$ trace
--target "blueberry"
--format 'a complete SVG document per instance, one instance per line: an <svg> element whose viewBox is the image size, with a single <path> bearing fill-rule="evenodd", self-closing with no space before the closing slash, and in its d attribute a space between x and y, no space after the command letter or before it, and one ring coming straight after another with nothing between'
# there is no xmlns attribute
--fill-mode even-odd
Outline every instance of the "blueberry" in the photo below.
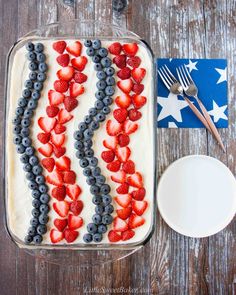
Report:
<svg viewBox="0 0 236 295"><path fill-rule="evenodd" d="M47 224L47 223L49 220L49 218L47 214L41 214L38 219L40 224Z"/></svg>
<svg viewBox="0 0 236 295"><path fill-rule="evenodd" d="M102 220L102 216L98 214L94 214L92 218L93 222L96 224L100 224Z"/></svg>
<svg viewBox="0 0 236 295"><path fill-rule="evenodd" d="M86 140L92 138L94 133L93 132L91 129L86 129L83 134L84 134L85 141Z"/></svg>
<svg viewBox="0 0 236 295"><path fill-rule="evenodd" d="M84 42L84 46L87 47L93 46L92 45L92 44L91 40L85 40Z"/></svg>
<svg viewBox="0 0 236 295"><path fill-rule="evenodd" d="M46 79L46 74L41 72L40 71L37 75L37 80L41 82L45 81Z"/></svg>
<svg viewBox="0 0 236 295"><path fill-rule="evenodd" d="M37 226L38 224L38 218L34 217L30 220L30 224L33 226ZM32 200L35 201L39 201L37 200Z"/></svg>
<svg viewBox="0 0 236 295"><path fill-rule="evenodd" d="M91 148L93 144L93 143L91 139L87 139L89 140L84 141L84 147L87 148Z"/></svg>
<svg viewBox="0 0 236 295"><path fill-rule="evenodd" d="M90 188L90 190L91 194L96 195L98 194L100 190L98 186L94 185L93 184Z"/></svg>
<svg viewBox="0 0 236 295"><path fill-rule="evenodd" d="M30 67L28 68L32 71L34 71L38 69L38 64L35 62L30 62L28 67Z"/></svg>
<svg viewBox="0 0 236 295"><path fill-rule="evenodd" d="M25 152L25 147L21 144L19 144L19 146L18 144L16 148L17 152L17 153L22 154Z"/></svg>
<svg viewBox="0 0 236 295"><path fill-rule="evenodd" d="M35 51L39 53L43 51L44 49L44 45L41 43L36 43L34 47Z"/></svg>
<svg viewBox="0 0 236 295"><path fill-rule="evenodd" d="M32 70L29 74L29 79L33 81L37 79L37 73L33 71Z"/></svg>
<svg viewBox="0 0 236 295"><path fill-rule="evenodd" d="M98 55L95 55L92 57L92 61L95 63L99 63L101 59Z"/></svg>
<svg viewBox="0 0 236 295"><path fill-rule="evenodd" d="M23 167L24 171L29 172L32 170L32 166L28 163L26 163L26 165L25 163Z"/></svg>
<svg viewBox="0 0 236 295"><path fill-rule="evenodd" d="M92 157L87 160L89 160L89 164L93 167L97 166L98 162L98 159L96 157Z"/></svg>
<svg viewBox="0 0 236 295"><path fill-rule="evenodd" d="M31 156L29 159L29 163L33 166L39 163L39 160L37 156Z"/></svg>
<svg viewBox="0 0 236 295"><path fill-rule="evenodd" d="M28 187L32 190L34 190L38 188L38 186L36 182L34 181L30 181L28 185Z"/></svg>
<svg viewBox="0 0 236 295"><path fill-rule="evenodd" d="M97 226L93 223L89 223L87 226L87 231L92 234L96 233L97 231Z"/></svg>
<svg viewBox="0 0 236 295"><path fill-rule="evenodd" d="M113 220L113 217L109 214L107 214L103 216L102 219L102 223L106 225L111 224Z"/></svg>
<svg viewBox="0 0 236 295"><path fill-rule="evenodd" d="M32 156L34 154L35 150L32 146L31 147L27 147L25 151L27 155Z"/></svg>
<svg viewBox="0 0 236 295"><path fill-rule="evenodd" d="M110 86L111 86L115 85L116 81L115 83L115 78L114 77L110 77L110 76L106 78L106 84Z"/></svg>
<svg viewBox="0 0 236 295"><path fill-rule="evenodd" d="M20 116L17 116L13 118L12 123L15 125L19 125L21 123L21 119Z"/></svg>
<svg viewBox="0 0 236 295"><path fill-rule="evenodd" d="M96 205L100 205L102 202L102 197L98 195L96 195L92 198L92 202Z"/></svg>
<svg viewBox="0 0 236 295"><path fill-rule="evenodd" d="M22 144L26 147L30 146L32 142L30 138L28 137L24 137L22 140Z"/></svg>
<svg viewBox="0 0 236 295"><path fill-rule="evenodd" d="M21 134L23 137L29 136L30 132L30 129L26 127L24 127L23 129L22 127Z"/></svg>
<svg viewBox="0 0 236 295"><path fill-rule="evenodd" d="M40 62L44 62L46 59L46 57L44 53L38 53L37 56L37 61Z"/></svg>
<svg viewBox="0 0 236 295"><path fill-rule="evenodd" d="M32 110L36 109L38 104L37 100L30 99L27 106L30 110Z"/></svg>
<svg viewBox="0 0 236 295"><path fill-rule="evenodd" d="M35 209L32 209L31 213L33 217L38 217L40 215L40 211L38 209L34 208Z"/></svg>
<svg viewBox="0 0 236 295"><path fill-rule="evenodd" d="M99 80L102 80L106 78L106 73L103 71L98 71L96 75Z"/></svg>
<svg viewBox="0 0 236 295"><path fill-rule="evenodd" d="M96 177L100 175L101 174L101 170L100 167L97 167L92 170L92 175Z"/></svg>
<svg viewBox="0 0 236 295"><path fill-rule="evenodd" d="M99 63L95 63L94 66L94 70L97 71L101 71L102 69L102 65Z"/></svg>
<svg viewBox="0 0 236 295"><path fill-rule="evenodd" d="M103 224L99 224L101 225L98 225L98 233L104 234L104 232L105 234L107 230L107 226Z"/></svg>
<svg viewBox="0 0 236 295"><path fill-rule="evenodd" d="M105 206L109 205L112 201L112 200L111 196L106 194L107 195L103 195L102 200Z"/></svg>
<svg viewBox="0 0 236 295"><path fill-rule="evenodd" d="M24 239L25 244L29 244L33 241L33 237L29 235L27 235Z"/></svg>
<svg viewBox="0 0 236 295"><path fill-rule="evenodd" d="M36 244L40 244L42 241L43 240L41 235L36 235L35 237L34 235L33 242Z"/></svg>
<svg viewBox="0 0 236 295"><path fill-rule="evenodd" d="M24 89L22 93L22 96L25 98L29 98L31 95L31 91L28 89Z"/></svg>
<svg viewBox="0 0 236 295"><path fill-rule="evenodd" d="M77 158L82 160L84 158L85 154L83 150L79 150L76 152L76 156ZM82 165L81 167L83 167Z"/></svg>
<svg viewBox="0 0 236 295"><path fill-rule="evenodd" d="M113 0L112 3L112 7L114 11L119 12L119 13L123 11L127 5L127 0Z"/></svg>
<svg viewBox="0 0 236 295"><path fill-rule="evenodd" d="M103 100L105 97L105 92L101 90L99 90L95 93L95 97L99 100Z"/></svg>
<svg viewBox="0 0 236 295"><path fill-rule="evenodd" d="M22 107L17 107L15 111L15 113L18 117L19 116L23 115L24 111L24 108Z"/></svg>
<svg viewBox="0 0 236 295"><path fill-rule="evenodd" d="M98 54L102 57L106 57L108 54L108 50L105 48L101 48L98 50Z"/></svg>
<svg viewBox="0 0 236 295"><path fill-rule="evenodd" d="M85 131L87 128L88 127L86 123L82 122L78 125L79 130L81 131Z"/></svg>
<svg viewBox="0 0 236 295"><path fill-rule="evenodd" d="M83 132L79 131L75 131L73 135L73 136L75 140L79 140L83 139Z"/></svg>
<svg viewBox="0 0 236 295"><path fill-rule="evenodd" d="M22 127L28 127L30 124L30 120L27 118L23 118L21 122Z"/></svg>
<svg viewBox="0 0 236 295"><path fill-rule="evenodd" d="M34 44L32 42L28 42L25 46L28 51L33 51L34 49Z"/></svg>
<svg viewBox="0 0 236 295"><path fill-rule="evenodd" d="M94 56L95 52L94 48L90 47L88 48L87 48L86 52L88 56Z"/></svg>
<svg viewBox="0 0 236 295"><path fill-rule="evenodd" d="M76 141L75 141L74 145L75 149L80 150L82 150L84 147L83 142L78 140Z"/></svg>
<svg viewBox="0 0 236 295"><path fill-rule="evenodd" d="M34 84L31 80L26 80L24 84L25 87L29 89L32 89Z"/></svg>
<svg viewBox="0 0 236 295"><path fill-rule="evenodd" d="M106 68L110 67L112 63L110 58L106 57L105 57L101 59L101 63L104 68Z"/></svg>
<svg viewBox="0 0 236 295"><path fill-rule="evenodd" d="M97 243L101 242L102 240L102 235L99 233L97 233L93 235L93 241Z"/></svg>
<svg viewBox="0 0 236 295"><path fill-rule="evenodd" d="M97 114L97 112L95 108L90 108L89 111L89 115L93 117Z"/></svg>
<svg viewBox="0 0 236 295"><path fill-rule="evenodd" d="M92 41L92 47L95 49L100 49L101 45L101 41L97 39L96 39Z"/></svg>
<svg viewBox="0 0 236 295"><path fill-rule="evenodd" d="M41 203L46 204L49 202L50 198L48 194L42 194L40 198Z"/></svg>
<svg viewBox="0 0 236 295"><path fill-rule="evenodd" d="M41 63L40 62L38 67L40 72L46 72L48 68L46 63L44 62Z"/></svg>
<svg viewBox="0 0 236 295"><path fill-rule="evenodd" d="M15 135L13 139L14 144L18 144L16 145L21 144L22 140L22 137L19 135Z"/></svg>
<svg viewBox="0 0 236 295"><path fill-rule="evenodd" d="M92 117L88 115L86 115L84 119L85 123L88 124L92 122Z"/></svg>
<svg viewBox="0 0 236 295"><path fill-rule="evenodd" d="M35 179L35 175L31 172L27 172L26 175L26 179L30 181L34 181Z"/></svg>
<svg viewBox="0 0 236 295"><path fill-rule="evenodd" d="M24 154L20 157L20 161L25 164L29 162L29 157L25 154Z"/></svg>
<svg viewBox="0 0 236 295"><path fill-rule="evenodd" d="M96 183L99 184L104 184L106 180L106 178L102 175L100 175L96 177Z"/></svg>
<svg viewBox="0 0 236 295"><path fill-rule="evenodd" d="M40 92L35 90L32 92L32 99L34 100L38 100L40 97Z"/></svg>
<svg viewBox="0 0 236 295"><path fill-rule="evenodd" d="M97 205L95 208L95 212L98 214L102 214L104 211L104 209L102 205Z"/></svg>
<svg viewBox="0 0 236 295"><path fill-rule="evenodd" d="M42 204L39 208L39 209L41 213L45 213L45 214L49 212L49 206L46 204Z"/></svg>
<svg viewBox="0 0 236 295"><path fill-rule="evenodd" d="M103 102L106 107L107 106L111 105L113 101L113 99L111 97L107 96L103 99Z"/></svg>
<svg viewBox="0 0 236 295"><path fill-rule="evenodd" d="M107 96L112 96L115 92L115 91L114 87L110 86L108 86L105 88L105 92Z"/></svg>
<svg viewBox="0 0 236 295"><path fill-rule="evenodd" d="M89 163L87 159L81 159L79 162L80 166L83 168L87 167Z"/></svg>
<svg viewBox="0 0 236 295"><path fill-rule="evenodd" d="M47 228L46 225L40 224L39 226L38 224L37 230L38 234L42 235L46 233L47 232Z"/></svg>
<svg viewBox="0 0 236 295"><path fill-rule="evenodd" d="M36 57L36 54L33 52L28 52L27 55L27 59L30 61L35 61Z"/></svg>
<svg viewBox="0 0 236 295"><path fill-rule="evenodd" d="M100 90L104 90L106 87L107 86L105 81L104 80L100 80L96 83L96 87Z"/></svg>
<svg viewBox="0 0 236 295"><path fill-rule="evenodd" d="M93 238L91 234L86 233L83 237L84 242L86 243L90 243L91 242Z"/></svg>
<svg viewBox="0 0 236 295"><path fill-rule="evenodd" d="M41 82L35 82L34 85L34 89L40 91L43 87L43 83Z"/></svg>
<svg viewBox="0 0 236 295"><path fill-rule="evenodd" d="M105 117L106 118L104 114L102 113L98 113L95 118L95 119L97 122L101 122L105 121Z"/></svg>
<svg viewBox="0 0 236 295"><path fill-rule="evenodd" d="M36 228L33 226L31 226L28 230L28 235L33 236L35 236L36 232Z"/></svg>
<svg viewBox="0 0 236 295"><path fill-rule="evenodd" d="M98 129L99 127L99 123L95 121L94 120L91 124L91 126L90 126L93 131Z"/></svg>
<svg viewBox="0 0 236 295"><path fill-rule="evenodd" d="M13 127L13 133L16 134L20 134L21 131L21 127L18 125L17 125Z"/></svg>
<svg viewBox="0 0 236 295"><path fill-rule="evenodd" d="M113 205L109 204L108 205L104 207L104 212L108 214L111 214L114 210L114 209Z"/></svg>
<svg viewBox="0 0 236 295"><path fill-rule="evenodd" d="M48 186L45 184L40 184L39 187L39 191L42 193L46 193L48 190Z"/></svg>
<svg viewBox="0 0 236 295"><path fill-rule="evenodd" d="M107 67L109 68L105 68L104 70L108 76L113 76L115 72L115 69L112 67Z"/></svg>
<svg viewBox="0 0 236 295"><path fill-rule="evenodd" d="M43 170L41 166L39 165L35 165L32 170L32 172L36 175L40 175L41 174Z"/></svg>
<svg viewBox="0 0 236 295"><path fill-rule="evenodd" d="M21 97L18 102L18 105L22 107L26 107L28 102L27 103L27 99L22 97Z"/></svg>
<svg viewBox="0 0 236 295"><path fill-rule="evenodd" d="M36 182L39 184L44 184L45 182L45 177L43 175L40 175L36 176Z"/></svg>
<svg viewBox="0 0 236 295"><path fill-rule="evenodd" d="M24 118L32 118L33 114L33 110L29 109L25 109L24 116Z"/></svg>
<svg viewBox="0 0 236 295"><path fill-rule="evenodd" d="M103 114L107 115L108 114L112 111L111 110L108 106L105 106L102 110Z"/></svg>
<svg viewBox="0 0 236 295"><path fill-rule="evenodd" d="M85 150L85 155L88 159L89 158L94 156L94 151L92 149L89 149Z"/></svg>
<svg viewBox="0 0 236 295"><path fill-rule="evenodd" d="M36 199L38 199L40 197L41 193L36 189L32 191L32 197Z"/></svg>
<svg viewBox="0 0 236 295"><path fill-rule="evenodd" d="M90 185L94 185L96 183L96 179L94 177L90 176L86 179L87 184Z"/></svg>
<svg viewBox="0 0 236 295"><path fill-rule="evenodd" d="M83 174L86 176L90 176L91 174L91 168L87 167L83 170Z"/></svg>

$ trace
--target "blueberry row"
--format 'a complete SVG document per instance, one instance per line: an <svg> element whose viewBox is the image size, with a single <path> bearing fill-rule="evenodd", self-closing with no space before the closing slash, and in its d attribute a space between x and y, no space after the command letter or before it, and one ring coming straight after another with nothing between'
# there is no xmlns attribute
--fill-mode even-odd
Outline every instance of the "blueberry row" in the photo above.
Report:
<svg viewBox="0 0 236 295"><path fill-rule="evenodd" d="M87 177L86 182L90 187L90 191L93 196L92 201L95 205L95 213L92 217L92 223L87 224L87 233L83 236L83 240L87 243L93 242L101 242L102 236L107 230L107 225L111 224L113 220L111 214L114 210L114 209L111 203L112 199L109 194L111 189L109 185L105 183L107 179L102 175L101 170L98 166L98 159L94 155L94 151L92 148L93 143L92 139L95 131L99 129L100 123L104 122L107 114L111 111L109 106L112 104L113 100L111 96L113 95L115 91L114 87L115 83L114 75L115 71L112 65L111 59L107 56L108 52L106 48L101 47L101 41L97 39L98 40L86 40L83 44L87 47L86 54L91 57L94 64L94 68L97 73L98 82L96 83L97 91L95 94L96 100L93 108L89 109L88 115L85 116L84 121L79 124L78 129L79 130L74 133L76 153L76 157L80 159L79 163L83 170L83 174Z"/></svg>
<svg viewBox="0 0 236 295"><path fill-rule="evenodd" d="M23 168L26 173L26 179L29 181L28 186L31 191L33 199L32 204L33 207L32 212L32 218L30 221L30 226L27 234L25 237L25 243L28 244L32 242L39 245L43 239L42 235L46 233L47 229L46 225L49 219L48 215L49 209L48 203L50 198L48 194L48 186L46 185L45 178L42 173L43 169L35 152L30 135L30 129L31 121L34 115L34 111L37 107L40 96L40 92L43 87L43 82L45 81L46 77L47 66L45 62L46 58L45 54L43 53L44 47L42 43L33 44L31 41L26 44L27 54L27 59L30 61L29 66L30 71L29 75L29 79L25 81L24 85L25 87L22 93L22 97L18 101L18 106L15 111L15 116L13 120L13 129L14 137L13 141L16 146L17 153L21 154L20 160L23 164Z"/></svg>

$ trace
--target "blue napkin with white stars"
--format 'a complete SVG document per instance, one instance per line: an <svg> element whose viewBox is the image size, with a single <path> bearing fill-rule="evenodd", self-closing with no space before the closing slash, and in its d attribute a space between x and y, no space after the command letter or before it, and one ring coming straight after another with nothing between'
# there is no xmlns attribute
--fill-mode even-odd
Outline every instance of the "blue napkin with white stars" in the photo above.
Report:
<svg viewBox="0 0 236 295"><path fill-rule="evenodd" d="M228 110L227 87L227 59L169 59L164 59L157 59L157 68L166 64L172 73L178 78L176 71L177 67L185 64L187 67L193 80L198 88L198 96L211 116L217 128L228 128ZM157 100L158 104L157 109L158 116L157 121L157 126L160 128L206 128L196 116L182 97L170 93L161 80L160 76L158 74L157 85ZM198 107L198 106L194 98L189 99Z"/></svg>

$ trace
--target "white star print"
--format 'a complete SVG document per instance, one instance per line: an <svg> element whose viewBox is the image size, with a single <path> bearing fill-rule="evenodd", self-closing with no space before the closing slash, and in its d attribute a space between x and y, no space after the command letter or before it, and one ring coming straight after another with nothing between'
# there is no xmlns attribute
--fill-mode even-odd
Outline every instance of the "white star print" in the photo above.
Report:
<svg viewBox="0 0 236 295"><path fill-rule="evenodd" d="M169 122L168 124L168 128L178 128L178 127L175 122Z"/></svg>
<svg viewBox="0 0 236 295"><path fill-rule="evenodd" d="M216 71L220 74L220 78L218 79L217 84L221 83L222 82L227 81L226 74L226 69L228 68L223 69L215 68Z"/></svg>
<svg viewBox="0 0 236 295"><path fill-rule="evenodd" d="M160 121L165 118L169 116L171 116L178 122L182 122L182 116L180 111L184 108L189 106L187 102L183 100L179 100L177 95L170 93L169 93L168 97L158 97L158 102L162 107L161 111L158 117L158 121Z"/></svg>
<svg viewBox="0 0 236 295"><path fill-rule="evenodd" d="M196 64L199 62L193 62L190 60L189 59L189 64L186 65L186 67L188 67L190 74L192 70L199 70L196 68Z"/></svg>
<svg viewBox="0 0 236 295"><path fill-rule="evenodd" d="M226 105L219 107L215 101L213 99L213 109L210 111L208 111L209 114L214 117L214 121L215 123L219 121L219 119L223 119L226 120L228 119L224 112L225 112L226 108L227 110L227 105Z"/></svg>

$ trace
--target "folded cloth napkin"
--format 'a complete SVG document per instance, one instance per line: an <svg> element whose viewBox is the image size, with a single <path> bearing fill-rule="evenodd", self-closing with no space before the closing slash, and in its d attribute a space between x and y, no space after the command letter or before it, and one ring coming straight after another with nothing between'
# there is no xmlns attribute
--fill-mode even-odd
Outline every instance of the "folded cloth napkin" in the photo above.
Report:
<svg viewBox="0 0 236 295"><path fill-rule="evenodd" d="M217 128L228 128L227 91L227 59L168 59L164 59L157 59L157 68L158 68L166 64L172 73L178 78L176 71L177 67L185 64L189 71L193 80L198 88L198 95L211 116ZM158 75L157 86L158 115L157 124L159 128L200 128L205 127L196 116L182 97L170 93L165 86ZM191 98L191 102L195 102L195 106L197 106L195 100Z"/></svg>

